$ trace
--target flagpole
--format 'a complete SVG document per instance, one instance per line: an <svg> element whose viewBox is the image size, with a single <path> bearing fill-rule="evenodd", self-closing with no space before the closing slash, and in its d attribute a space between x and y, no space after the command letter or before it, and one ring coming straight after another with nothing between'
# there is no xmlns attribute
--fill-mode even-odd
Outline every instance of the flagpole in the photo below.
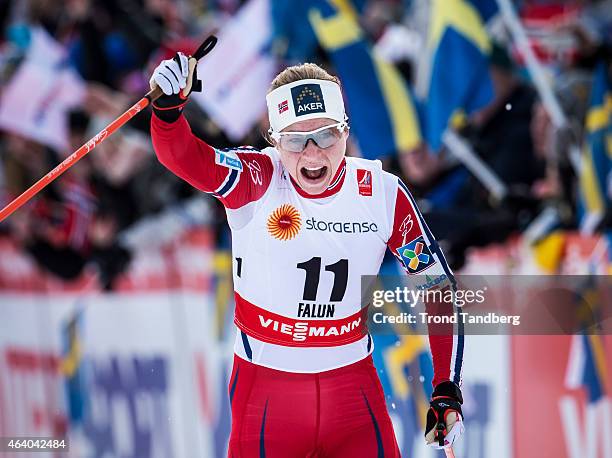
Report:
<svg viewBox="0 0 612 458"><path fill-rule="evenodd" d="M442 141L452 154L458 158L485 187L495 198L499 202L503 200L508 194L508 190L507 186L491 168L480 158L475 153L469 144L456 133L452 130L447 128L443 134Z"/></svg>
<svg viewBox="0 0 612 458"><path fill-rule="evenodd" d="M536 89L546 110L550 116L553 124L559 130L567 128L569 125L567 117L563 111L559 102L546 78L543 66L542 65L531 48L527 35L522 25L510 0L496 0L506 24L510 30L513 40L525 58L527 69L534 83ZM569 147L569 158L576 174L580 175L581 164L580 155L580 148L573 142Z"/></svg>

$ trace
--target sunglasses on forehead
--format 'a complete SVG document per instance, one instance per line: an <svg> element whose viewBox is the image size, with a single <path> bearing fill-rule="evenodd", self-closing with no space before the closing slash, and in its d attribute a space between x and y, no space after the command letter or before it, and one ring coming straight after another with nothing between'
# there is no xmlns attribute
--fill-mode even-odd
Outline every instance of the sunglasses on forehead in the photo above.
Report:
<svg viewBox="0 0 612 458"><path fill-rule="evenodd" d="M307 132L270 132L271 138L275 140L281 148L287 151L297 153L302 152L305 148L309 140L312 140L319 148L326 149L336 144L340 139L344 131L349 129L348 125L345 121L326 126Z"/></svg>

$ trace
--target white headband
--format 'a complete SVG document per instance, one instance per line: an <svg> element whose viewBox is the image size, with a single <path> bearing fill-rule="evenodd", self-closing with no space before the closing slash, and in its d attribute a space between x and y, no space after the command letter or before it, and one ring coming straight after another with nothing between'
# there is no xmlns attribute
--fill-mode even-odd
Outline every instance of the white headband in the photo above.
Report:
<svg viewBox="0 0 612 458"><path fill-rule="evenodd" d="M346 121L344 105L340 88L338 84L332 81L313 79L305 79L284 85L270 92L266 97L270 125L273 132L279 132L288 126L296 122L316 118L329 118L339 122Z"/></svg>

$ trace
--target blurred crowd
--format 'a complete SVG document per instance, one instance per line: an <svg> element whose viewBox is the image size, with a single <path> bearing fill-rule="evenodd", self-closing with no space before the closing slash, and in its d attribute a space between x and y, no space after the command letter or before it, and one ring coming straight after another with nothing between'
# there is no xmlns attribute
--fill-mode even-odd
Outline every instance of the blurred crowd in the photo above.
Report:
<svg viewBox="0 0 612 458"><path fill-rule="evenodd" d="M555 227L578 229L578 172L572 161L572 146L583 144L585 119L589 106L594 67L604 61L610 79L612 31L612 4L608 1L539 1L520 1L521 12L528 8L551 13L542 19L544 33L529 35L538 42L537 54L554 77L550 82L569 123L561 128L555 124L525 68L524 61L503 27L490 26L494 44L490 57L490 72L495 92L493 102L477 112L456 121L454 128L509 190L500 200L448 150L433 151L424 143L414 150L383 158L386 168L400 174L417 197L435 236L442 241L452 267L460 268L470 247L499 243L528 229L548 207L555 210ZM24 58L33 26L41 26L65 48L69 61L85 82L84 103L68 112L69 148L63 152L11 131L0 132L0 206L4 206L146 93L151 70L161 59L171 57L176 50L191 51L205 35L222 28L247 0L65 0L61 8L52 0L0 1L1 40L0 47L0 77L4 88ZM86 269L97 269L105 289L112 289L115 278L130 265L131 251L120 236L145 217L158 214L198 193L162 167L154 158L149 132L149 111L136 117L0 226L0 236L9 237L34 259L41 268L67 281L76 278ZM414 83L419 51L419 2L415 0L360 1L360 23L379 54L394 63L408 82ZM247 144L262 148L267 146L261 133L267 129L265 115L249 135L237 142L230 140L196 103L189 103L186 110L194 131L219 148ZM297 49L288 45L283 27L276 27L271 50L280 68L290 63L309 60L331 67L323 48ZM229 244L221 206L210 198L206 202L214 208L218 245ZM611 225L609 214L594 229L600 232ZM354 146L348 153L360 154Z"/></svg>

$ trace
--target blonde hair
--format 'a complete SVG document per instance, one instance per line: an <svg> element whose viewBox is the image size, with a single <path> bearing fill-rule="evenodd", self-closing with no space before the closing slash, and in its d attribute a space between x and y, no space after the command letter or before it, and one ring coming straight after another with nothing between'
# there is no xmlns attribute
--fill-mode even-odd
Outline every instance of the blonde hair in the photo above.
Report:
<svg viewBox="0 0 612 458"><path fill-rule="evenodd" d="M305 79L314 79L325 80L334 82L340 86L340 81L338 77L330 74L324 69L318 65L313 63L304 63L302 64L288 67L278 74L271 83L268 93L284 85Z"/></svg>

